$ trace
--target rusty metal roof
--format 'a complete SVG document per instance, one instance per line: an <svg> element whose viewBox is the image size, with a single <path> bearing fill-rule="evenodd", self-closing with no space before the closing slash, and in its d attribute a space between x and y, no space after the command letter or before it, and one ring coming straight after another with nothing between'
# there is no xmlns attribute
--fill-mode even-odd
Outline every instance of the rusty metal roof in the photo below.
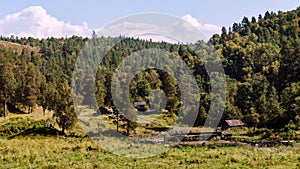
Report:
<svg viewBox="0 0 300 169"><path fill-rule="evenodd" d="M144 106L148 104L145 102L134 102L134 106L136 107L137 106Z"/></svg>
<svg viewBox="0 0 300 169"><path fill-rule="evenodd" d="M225 122L229 125L227 126L234 127L239 126L243 126L246 124L240 120L225 120Z"/></svg>

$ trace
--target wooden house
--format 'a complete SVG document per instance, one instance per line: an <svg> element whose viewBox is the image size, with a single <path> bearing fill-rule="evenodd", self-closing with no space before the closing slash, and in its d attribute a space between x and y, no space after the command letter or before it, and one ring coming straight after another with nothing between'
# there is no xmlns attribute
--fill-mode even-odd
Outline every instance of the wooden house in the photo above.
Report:
<svg viewBox="0 0 300 169"><path fill-rule="evenodd" d="M240 127L245 126L245 123L240 120L225 120L225 121L222 125L222 129L223 131L228 129L229 128L236 127Z"/></svg>
<svg viewBox="0 0 300 169"><path fill-rule="evenodd" d="M145 102L134 102L134 107L139 111L146 111L146 109L147 103Z"/></svg>

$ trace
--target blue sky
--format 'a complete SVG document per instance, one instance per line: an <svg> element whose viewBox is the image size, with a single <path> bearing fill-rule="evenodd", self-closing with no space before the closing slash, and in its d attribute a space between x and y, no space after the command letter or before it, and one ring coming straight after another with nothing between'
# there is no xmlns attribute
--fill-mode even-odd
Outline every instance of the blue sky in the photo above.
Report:
<svg viewBox="0 0 300 169"><path fill-rule="evenodd" d="M219 26L231 26L233 22L240 22L244 16L257 16L260 14L264 14L267 10L276 12L279 10L285 11L297 8L300 4L298 0L250 0L246 1L238 0L209 0L205 1L199 0L148 0L149 1L141 0L111 0L107 1L95 0L83 0L85 1L67 0L9 0L1 3L0 19L3 18L7 15L19 12L31 6L41 6L47 13L49 15L56 18L60 21L67 22L74 25L82 25L85 21L90 29L94 29L99 28L109 23L122 17L138 13L149 12L159 12L167 14L171 14L180 17L187 15L189 15L196 19L200 24L211 24Z"/></svg>

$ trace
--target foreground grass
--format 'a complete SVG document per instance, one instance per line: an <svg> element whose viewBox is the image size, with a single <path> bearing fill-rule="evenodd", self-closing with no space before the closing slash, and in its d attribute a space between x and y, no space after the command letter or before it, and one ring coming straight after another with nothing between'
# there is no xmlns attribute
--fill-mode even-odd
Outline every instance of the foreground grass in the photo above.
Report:
<svg viewBox="0 0 300 169"><path fill-rule="evenodd" d="M269 148L255 148L246 146L228 147L219 147L209 146L205 147L187 146L188 147L178 146L173 148L168 151L153 157L139 159L135 158L128 158L112 154L101 149L101 141L98 145L90 140L89 138L80 136L64 137L57 135L58 131L52 128L45 127L42 119L47 117L29 115L14 115L8 119L0 121L0 168L94 168L103 168L107 169L124 168L180 168L300 168L300 144L297 143L293 146L281 146ZM112 145L119 143L113 142ZM78 130L74 133L80 133Z"/></svg>
<svg viewBox="0 0 300 169"><path fill-rule="evenodd" d="M108 152L103 151L87 138L75 138L45 137L37 137L39 138L25 137L20 137L9 140L5 138L0 138L0 168L107 168L193 168L278 168L300 168L300 148L298 144L292 147L257 148L247 147L220 147L216 148L202 147L176 147L162 154L153 157L141 159L126 158L114 155Z"/></svg>

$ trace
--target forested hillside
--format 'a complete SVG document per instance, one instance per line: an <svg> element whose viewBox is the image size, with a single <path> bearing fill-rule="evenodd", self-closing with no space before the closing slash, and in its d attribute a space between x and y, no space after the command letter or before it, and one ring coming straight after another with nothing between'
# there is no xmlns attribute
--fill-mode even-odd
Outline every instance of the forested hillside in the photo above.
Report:
<svg viewBox="0 0 300 169"><path fill-rule="evenodd" d="M196 78L198 85L202 90L200 97L200 106L195 126L203 126L210 106L210 79L205 69L203 61L198 57L197 53L201 52L201 59L206 58L215 52L221 57L227 80L227 93L224 113L222 119L242 119L250 126L256 127L281 128L289 123L300 124L300 7L295 10L287 12L266 12L264 16L249 18L245 17L241 23L234 23L231 28L223 27L221 35L216 34L207 42L200 41L194 44L202 50L192 50L188 45L180 44L171 44L164 42L155 42L122 37L117 38L99 37L93 36L90 40L96 44L101 42L108 44L114 41L120 41L105 54L103 62L99 64L99 69L96 77L89 77L84 71L81 77L88 80L95 80L95 93L98 107L103 106L115 109L110 92L111 80L113 72L122 59L139 50L155 48L167 50L171 53L170 57L180 57L189 67ZM83 52L91 56L102 55L94 51L81 51L89 39L74 36L70 38L51 38L45 39L21 38L13 37L1 37L0 50L0 85L1 115L5 116L8 111L12 113L31 113L36 106L41 106L45 110L53 111L58 123L63 131L71 127L76 121L72 99L71 87L72 75L78 55ZM180 91L176 82L171 76L160 70L151 69L142 72L135 76L130 87L131 102L140 101L149 102L150 91L154 89L161 89L166 93L167 101L165 116L176 119L177 112L181 104ZM84 83L76 87L81 103L89 105L91 102L89 90L91 88ZM98 51L105 51L105 46L100 46ZM85 59L85 64L95 64ZM139 62L132 59L132 63Z"/></svg>
<svg viewBox="0 0 300 169"><path fill-rule="evenodd" d="M0 71L1 77L0 83L1 89L0 93L1 103L1 113L5 118L7 111L15 113L32 113L32 112L36 106L42 106L44 110L55 111L54 115L57 119L59 124L64 130L73 125L76 120L72 104L71 89L70 84L76 58L86 40L79 37L75 37L64 39L58 39L50 38L41 40L30 38L22 38L20 39L12 37L8 38L2 38L1 46L0 59L1 67Z"/></svg>
<svg viewBox="0 0 300 169"><path fill-rule="evenodd" d="M226 108L233 112L236 110L236 115L243 117L248 124L270 127L282 127L291 120L299 124L299 118L300 92L299 88L300 74L300 28L300 8L297 9L289 12L283 12L279 11L277 14L273 12L266 12L264 16L259 15L257 20L254 16L250 19L245 16L241 23L234 23L232 27L227 29L223 27L221 36L215 34L211 39L211 43L214 44L218 51L224 58L224 65L226 74L237 83L230 84L233 99L228 99L229 103Z"/></svg>

